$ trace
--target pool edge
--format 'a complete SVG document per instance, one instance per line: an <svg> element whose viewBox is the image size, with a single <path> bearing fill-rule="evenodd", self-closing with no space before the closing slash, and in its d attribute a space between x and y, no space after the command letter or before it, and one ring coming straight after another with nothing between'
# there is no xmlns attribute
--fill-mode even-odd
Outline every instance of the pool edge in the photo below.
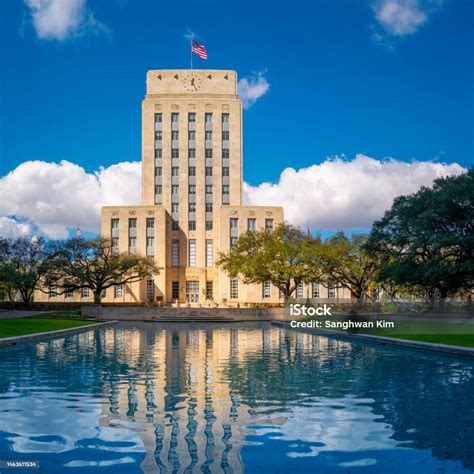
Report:
<svg viewBox="0 0 474 474"><path fill-rule="evenodd" d="M16 336L0 339L0 347L9 346L24 343L26 343L41 339L49 339L57 337L61 337L97 329L97 328L116 324L119 322L114 320L112 321L101 321L90 325L86 325L77 327L37 333L28 334L20 336Z"/></svg>
<svg viewBox="0 0 474 474"><path fill-rule="evenodd" d="M467 347L419 341L398 339L389 337L364 334L343 333L324 329L310 328L291 328L288 322L284 321L272 321L271 324L280 327L294 331L323 336L330 336L351 341L353 339L387 345L401 346L405 348L444 355L460 356L466 358L474 358L474 347Z"/></svg>

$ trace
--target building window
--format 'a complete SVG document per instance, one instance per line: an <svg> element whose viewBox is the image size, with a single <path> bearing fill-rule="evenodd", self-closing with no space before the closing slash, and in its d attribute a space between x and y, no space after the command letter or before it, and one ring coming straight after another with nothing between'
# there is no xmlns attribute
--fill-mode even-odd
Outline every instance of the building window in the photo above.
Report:
<svg viewBox="0 0 474 474"><path fill-rule="evenodd" d="M206 299L209 300L213 300L213 281L206 281Z"/></svg>
<svg viewBox="0 0 474 474"><path fill-rule="evenodd" d="M114 218L112 219L111 220L111 228L114 229L119 229L119 220L120 219Z"/></svg>
<svg viewBox="0 0 474 474"><path fill-rule="evenodd" d="M172 281L172 299L177 300L179 299L179 281Z"/></svg>
<svg viewBox="0 0 474 474"><path fill-rule="evenodd" d="M222 176L224 177L228 177L230 175L229 171L229 167L223 167L222 170Z"/></svg>
<svg viewBox="0 0 474 474"><path fill-rule="evenodd" d="M190 141L195 140L196 136L196 132L194 130L190 130L189 132L188 130L188 140Z"/></svg>
<svg viewBox="0 0 474 474"><path fill-rule="evenodd" d="M147 248L154 248L154 237L147 237L146 241L147 243Z"/></svg>
<svg viewBox="0 0 474 474"><path fill-rule="evenodd" d="M193 231L197 230L196 229L196 221L194 220L190 220L188 223L188 230Z"/></svg>
<svg viewBox="0 0 474 474"><path fill-rule="evenodd" d="M254 218L248 218L247 223L247 227L248 231L255 231L256 229L256 219Z"/></svg>
<svg viewBox="0 0 474 474"><path fill-rule="evenodd" d="M172 158L179 158L179 149L175 148L173 148L172 151Z"/></svg>
<svg viewBox="0 0 474 474"><path fill-rule="evenodd" d="M154 282L153 278L148 278L147 281L147 299L148 301L152 301L154 300L154 296L155 290Z"/></svg>
<svg viewBox="0 0 474 474"><path fill-rule="evenodd" d="M222 158L225 159L229 159L230 155L229 149L222 149Z"/></svg>
<svg viewBox="0 0 474 474"><path fill-rule="evenodd" d="M172 231L179 231L179 222L175 220L172 220Z"/></svg>
<svg viewBox="0 0 474 474"><path fill-rule="evenodd" d="M136 249L136 237L129 237L129 248L130 250L135 249Z"/></svg>
<svg viewBox="0 0 474 474"><path fill-rule="evenodd" d="M149 228L154 228L155 226L155 219L153 218L147 218L146 221L146 227Z"/></svg>
<svg viewBox="0 0 474 474"><path fill-rule="evenodd" d="M208 123L212 123L212 113L205 113L205 122Z"/></svg>
<svg viewBox="0 0 474 474"><path fill-rule="evenodd" d="M171 136L172 140L176 141L179 140L179 132L177 131L172 131Z"/></svg>
<svg viewBox="0 0 474 474"><path fill-rule="evenodd" d="M233 229L237 229L238 227L238 218L230 218L230 228Z"/></svg>
<svg viewBox="0 0 474 474"><path fill-rule="evenodd" d="M171 119L172 123L178 123L179 121L179 113L172 113L171 115Z"/></svg>
<svg viewBox="0 0 474 474"><path fill-rule="evenodd" d="M205 211L208 212L213 212L213 203L206 203L205 206Z"/></svg>
<svg viewBox="0 0 474 474"><path fill-rule="evenodd" d="M171 187L171 191L172 195L178 195L179 193L179 185L172 185Z"/></svg>
<svg viewBox="0 0 474 474"><path fill-rule="evenodd" d="M160 113L155 113L155 123L162 123L162 114Z"/></svg>
<svg viewBox="0 0 474 474"><path fill-rule="evenodd" d="M136 229L137 225L137 219L135 218L130 218L129 221L129 229Z"/></svg>
<svg viewBox="0 0 474 474"><path fill-rule="evenodd" d="M180 256L179 255L179 240L175 239L176 240L172 240L172 266L174 267L178 267L179 265Z"/></svg>
<svg viewBox="0 0 474 474"><path fill-rule="evenodd" d="M205 140L207 141L211 141L212 139L212 131L209 130L205 132Z"/></svg>
<svg viewBox="0 0 474 474"><path fill-rule="evenodd" d="M331 282L332 283L328 283L328 298L336 298L336 286L335 284Z"/></svg>
<svg viewBox="0 0 474 474"><path fill-rule="evenodd" d="M192 159L196 158L196 150L194 149L188 149L188 158Z"/></svg>
<svg viewBox="0 0 474 474"><path fill-rule="evenodd" d="M155 140L160 141L162 140L162 131L155 131Z"/></svg>
<svg viewBox="0 0 474 474"><path fill-rule="evenodd" d="M114 288L114 298L122 298L123 296L123 289L122 285L115 285Z"/></svg>
<svg viewBox="0 0 474 474"><path fill-rule="evenodd" d="M313 282L312 285L312 298L320 298L320 286L318 282Z"/></svg>
<svg viewBox="0 0 474 474"><path fill-rule="evenodd" d="M205 189L206 194L212 194L213 192L213 186L211 185L207 185L206 184Z"/></svg>
<svg viewBox="0 0 474 474"><path fill-rule="evenodd" d="M212 267L213 265L213 240L211 239L206 239L206 267Z"/></svg>
<svg viewBox="0 0 474 474"><path fill-rule="evenodd" d="M273 230L273 219L265 219L265 230Z"/></svg>
<svg viewBox="0 0 474 474"><path fill-rule="evenodd" d="M196 167L189 167L188 170L188 175L191 176L196 176Z"/></svg>
<svg viewBox="0 0 474 474"><path fill-rule="evenodd" d="M162 176L162 167L156 167L155 170L155 176Z"/></svg>
<svg viewBox="0 0 474 474"><path fill-rule="evenodd" d="M159 194L158 195L162 194L162 185L155 185L155 194Z"/></svg>
<svg viewBox="0 0 474 474"><path fill-rule="evenodd" d="M172 212L175 213L179 212L179 203L172 203Z"/></svg>
<svg viewBox="0 0 474 474"><path fill-rule="evenodd" d="M235 247L237 245L238 239L237 237L231 237L230 240L230 245L231 247Z"/></svg>
<svg viewBox="0 0 474 474"><path fill-rule="evenodd" d="M191 212L196 212L196 203L192 202L191 201L188 205L188 211Z"/></svg>
<svg viewBox="0 0 474 474"><path fill-rule="evenodd" d="M262 297L265 298L270 298L271 296L271 285L269 281L267 281L263 283L262 288Z"/></svg>
<svg viewBox="0 0 474 474"><path fill-rule="evenodd" d="M222 116L222 123L229 123L229 114L227 113L223 113Z"/></svg>
<svg viewBox="0 0 474 474"><path fill-rule="evenodd" d="M303 282L299 282L296 288L296 298L303 298L304 296L304 286Z"/></svg>
<svg viewBox="0 0 474 474"><path fill-rule="evenodd" d="M206 230L209 231L213 229L213 221L211 220L207 220L205 226Z"/></svg>
<svg viewBox="0 0 474 474"><path fill-rule="evenodd" d="M74 294L73 288L72 290L70 287L67 287L65 291L65 298L72 298Z"/></svg>
<svg viewBox="0 0 474 474"><path fill-rule="evenodd" d="M228 141L229 139L229 131L222 131L222 140L224 141Z"/></svg>
<svg viewBox="0 0 474 474"><path fill-rule="evenodd" d="M213 156L213 150L208 148L205 151L205 158L212 158Z"/></svg>
<svg viewBox="0 0 474 474"><path fill-rule="evenodd" d="M222 185L222 194L229 194L230 192L230 186L228 185Z"/></svg>
<svg viewBox="0 0 474 474"><path fill-rule="evenodd" d="M157 148L156 150L155 148L155 158L161 159L162 157L162 150L161 148Z"/></svg>
<svg viewBox="0 0 474 474"><path fill-rule="evenodd" d="M188 113L188 122L192 123L196 122L196 114L194 113Z"/></svg>
<svg viewBox="0 0 474 474"><path fill-rule="evenodd" d="M55 285L50 285L49 290L49 297L52 298L56 297L58 296L57 291L57 286Z"/></svg>
<svg viewBox="0 0 474 474"><path fill-rule="evenodd" d="M83 287L81 291L81 297L84 298L89 298L90 294L90 288L88 287Z"/></svg>
<svg viewBox="0 0 474 474"><path fill-rule="evenodd" d="M199 281L186 281L186 296L187 302L192 303L197 303L199 300Z"/></svg>
<svg viewBox="0 0 474 474"><path fill-rule="evenodd" d="M236 299L239 297L238 294L238 278L231 278L230 281L230 298L232 299Z"/></svg>
<svg viewBox="0 0 474 474"><path fill-rule="evenodd" d="M196 186L194 185L189 185L188 192L190 194L196 194Z"/></svg>
<svg viewBox="0 0 474 474"><path fill-rule="evenodd" d="M212 176L213 174L213 168L211 167L206 167L205 170L205 176Z"/></svg>
<svg viewBox="0 0 474 474"><path fill-rule="evenodd" d="M194 239L190 239L189 242L189 267L196 267L196 240Z"/></svg>
<svg viewBox="0 0 474 474"><path fill-rule="evenodd" d="M171 170L172 171L171 175L175 177L179 176L179 167L172 167Z"/></svg>
<svg viewBox="0 0 474 474"><path fill-rule="evenodd" d="M119 244L119 238L117 237L112 237L111 241L112 243L112 249L114 250L118 250Z"/></svg>

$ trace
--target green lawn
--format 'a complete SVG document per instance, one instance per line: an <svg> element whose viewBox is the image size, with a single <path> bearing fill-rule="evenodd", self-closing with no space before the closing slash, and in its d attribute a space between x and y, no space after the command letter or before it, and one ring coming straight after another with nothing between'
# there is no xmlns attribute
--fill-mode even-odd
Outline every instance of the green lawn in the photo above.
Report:
<svg viewBox="0 0 474 474"><path fill-rule="evenodd" d="M469 347L474 347L474 334L391 334L387 337L417 341L441 344Z"/></svg>
<svg viewBox="0 0 474 474"><path fill-rule="evenodd" d="M94 324L92 321L83 321L60 319L60 320L36 318L14 318L12 319L4 319L0 320L0 338L10 337L50 331L79 327Z"/></svg>

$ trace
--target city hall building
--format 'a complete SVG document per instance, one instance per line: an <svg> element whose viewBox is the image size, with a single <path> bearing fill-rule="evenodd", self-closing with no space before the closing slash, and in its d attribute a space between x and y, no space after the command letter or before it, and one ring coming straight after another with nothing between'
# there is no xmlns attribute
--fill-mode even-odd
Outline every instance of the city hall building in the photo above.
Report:
<svg viewBox="0 0 474 474"><path fill-rule="evenodd" d="M215 265L220 252L228 252L240 234L248 230L272 229L285 220L282 207L243 206L242 129L242 105L238 93L236 72L229 70L153 70L147 72L145 97L142 104L142 205L103 207L101 218L101 236L111 239L115 252L143 255L151 259L161 269L159 274L139 282L107 289L101 300L106 303L221 304L243 304L282 303L283 299L278 289L269 283L246 285L236 278L230 278ZM315 283L298 287L296 296L300 298L335 298L350 297L348 290ZM79 294L50 295L40 296L39 300L86 301L92 300L92 293L86 289Z"/></svg>
<svg viewBox="0 0 474 474"><path fill-rule="evenodd" d="M228 252L240 234L248 229L271 229L283 221L283 208L244 206L242 200L242 106L237 90L237 76L235 71L215 70L154 70L147 73L145 98L142 103L142 204L137 206L103 207L101 222L101 236L110 238L117 251L135 253L152 258L161 271L154 277L119 289L109 288L103 301L184 303L203 304L207 302L276 303L280 301L278 290L270 285L245 285L237 279L231 279L216 267L219 252Z"/></svg>

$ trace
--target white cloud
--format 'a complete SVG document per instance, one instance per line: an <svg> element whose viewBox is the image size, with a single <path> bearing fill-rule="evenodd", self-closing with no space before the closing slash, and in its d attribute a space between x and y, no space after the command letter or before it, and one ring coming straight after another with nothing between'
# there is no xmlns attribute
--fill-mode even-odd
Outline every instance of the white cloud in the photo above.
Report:
<svg viewBox="0 0 474 474"><path fill-rule="evenodd" d="M26 222L20 222L13 217L5 216L0 216L0 237L9 238L14 238L24 236L31 235L33 231L33 227L30 223Z"/></svg>
<svg viewBox="0 0 474 474"><path fill-rule="evenodd" d="M286 168L281 174L278 184L265 183L255 186L244 184L244 198L246 203L256 205L283 205L286 219L291 223L306 229L308 224L311 229L340 230L370 228L374 221L382 216L385 210L390 208L393 200L396 196L414 193L421 185L430 185L435 178L453 174L459 174L466 170L459 165L436 163L431 161L407 163L393 159L381 161L359 154L351 162L340 158L328 159L320 164L300 169Z"/></svg>
<svg viewBox="0 0 474 474"><path fill-rule="evenodd" d="M267 81L265 77L263 72L259 72L252 75L248 77L241 78L238 82L238 92L243 104L243 108L247 109L253 105L257 100L268 92L270 85Z"/></svg>
<svg viewBox="0 0 474 474"><path fill-rule="evenodd" d="M399 37L410 35L415 33L427 22L429 18L441 5L443 0L373 0L372 5L376 20L379 24L388 35ZM374 38L379 42L382 37L379 33L375 33Z"/></svg>
<svg viewBox="0 0 474 474"><path fill-rule="evenodd" d="M75 227L78 222L82 230L99 232L100 208L105 205L139 204L141 188L141 164L136 162L122 162L89 174L81 167L70 162L50 163L42 161L29 161L20 165L14 170L0 179L0 215L14 215L29 219L37 225L40 232L54 238L62 238L66 236L68 227ZM3 225L0 229L0 236L3 232Z"/></svg>
<svg viewBox="0 0 474 474"><path fill-rule="evenodd" d="M452 174L459 174L465 170L459 164L443 164L430 161L406 163L392 159L382 161L358 154L351 162L340 158L328 159L322 163L297 170L288 167L283 171L277 184L265 183L255 186L244 183L244 198L246 203L256 205L275 205L284 207L286 220L305 229L309 223L311 229L338 230L368 228L391 206L394 197L414 192L422 185L430 185L435 178ZM70 162L50 163L42 161L30 161L22 164L0 180L0 236L24 235L35 231L53 238L64 238L67 234L67 228L79 225L83 231L99 232L101 207L105 205L132 205L140 203L141 185L141 164L137 162L123 162L89 173L81 167Z"/></svg>
<svg viewBox="0 0 474 474"><path fill-rule="evenodd" d="M87 0L25 0L25 4L29 8L33 24L38 37L42 39L63 40L69 37L76 36L89 32L98 32L108 30L105 26L95 18L93 12L87 7Z"/></svg>

